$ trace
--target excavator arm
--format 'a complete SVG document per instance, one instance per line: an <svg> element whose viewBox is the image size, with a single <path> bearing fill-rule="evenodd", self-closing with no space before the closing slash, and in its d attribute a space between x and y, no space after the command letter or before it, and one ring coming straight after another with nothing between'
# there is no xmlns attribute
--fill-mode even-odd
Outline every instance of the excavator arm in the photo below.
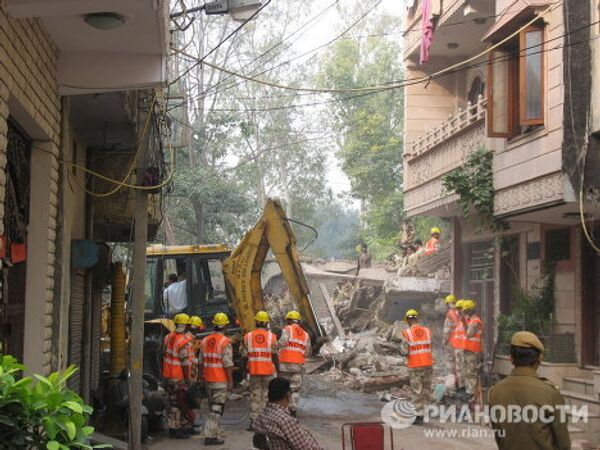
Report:
<svg viewBox="0 0 600 450"><path fill-rule="evenodd" d="M230 256L223 263L223 271L226 285L242 328L246 332L255 329L254 315L257 311L265 309L263 298L261 279L261 271L269 249L271 249L281 269L282 274L287 284L291 295L305 323L311 330L313 336L320 336L322 332L314 313L310 298L310 294L304 273L301 266L294 233L286 217L283 209L279 201L275 199L268 199L262 215L252 229L248 231L240 243Z"/></svg>

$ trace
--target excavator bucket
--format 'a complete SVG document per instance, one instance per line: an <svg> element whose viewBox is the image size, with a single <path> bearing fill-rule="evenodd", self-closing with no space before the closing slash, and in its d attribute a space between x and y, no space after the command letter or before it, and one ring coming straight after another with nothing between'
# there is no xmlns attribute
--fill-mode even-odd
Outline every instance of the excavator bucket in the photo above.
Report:
<svg viewBox="0 0 600 450"><path fill-rule="evenodd" d="M296 243L296 238L283 209L279 201L275 199L268 199L262 215L252 229L248 231L240 243L230 256L223 263L223 272L232 303L244 332L252 331L255 327L254 315L257 311L265 309L263 298L261 279L261 271L270 248L279 265L295 304L303 318L304 322L311 330L314 336L320 336L322 333L314 312L310 298L310 294L304 273L302 269Z"/></svg>

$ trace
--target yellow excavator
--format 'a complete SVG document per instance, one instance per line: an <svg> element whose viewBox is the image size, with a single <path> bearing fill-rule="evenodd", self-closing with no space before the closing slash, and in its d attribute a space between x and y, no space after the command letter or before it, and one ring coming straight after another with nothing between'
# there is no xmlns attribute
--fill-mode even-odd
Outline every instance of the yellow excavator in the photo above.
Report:
<svg viewBox="0 0 600 450"><path fill-rule="evenodd" d="M270 249L278 263L292 298L303 319L303 324L314 340L323 334L314 312L306 279L301 266L295 235L279 201L275 199L268 199L262 215L254 226L246 234L232 253L225 245L150 246L147 250L147 256L145 317L146 321L144 370L157 376L160 370L161 348L164 327L176 312L184 312L202 317L208 327L215 312L224 312L229 315L232 325L227 333L239 335L254 329L254 313L265 308L261 279L261 271ZM178 293L169 297L170 292Z"/></svg>

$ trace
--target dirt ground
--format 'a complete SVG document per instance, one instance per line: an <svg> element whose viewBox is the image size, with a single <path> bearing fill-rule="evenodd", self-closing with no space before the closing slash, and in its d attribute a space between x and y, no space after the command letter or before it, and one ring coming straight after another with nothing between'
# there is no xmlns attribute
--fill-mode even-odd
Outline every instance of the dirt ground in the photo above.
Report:
<svg viewBox="0 0 600 450"><path fill-rule="evenodd" d="M305 379L306 393L301 400L298 418L302 426L308 428L326 450L342 450L341 429L342 425L347 422L372 421L381 421L380 412L385 403L378 400L376 394L365 394L356 392L324 380L316 374ZM412 426L407 429L394 431L394 448L404 450L442 449L453 450L490 450L496 448L489 429L465 424L453 425L431 423L425 426ZM227 432L226 442L223 446L211 448L226 450L252 450L252 433L245 431L248 425L247 406L247 397L242 400L228 403L224 418L224 426ZM173 440L161 437L156 438L147 446L147 450L179 450L196 449L203 446L202 438L198 435L186 440Z"/></svg>

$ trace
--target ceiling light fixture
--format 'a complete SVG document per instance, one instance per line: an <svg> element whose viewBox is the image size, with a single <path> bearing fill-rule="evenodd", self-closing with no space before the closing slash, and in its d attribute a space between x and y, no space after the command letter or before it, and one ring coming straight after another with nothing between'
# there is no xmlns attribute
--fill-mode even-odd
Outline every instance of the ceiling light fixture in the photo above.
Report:
<svg viewBox="0 0 600 450"><path fill-rule="evenodd" d="M117 13L113 12L98 12L96 13L91 13L84 15L84 21L90 26L95 29L104 31L113 29L117 28L121 26L126 22L125 18L121 15Z"/></svg>

